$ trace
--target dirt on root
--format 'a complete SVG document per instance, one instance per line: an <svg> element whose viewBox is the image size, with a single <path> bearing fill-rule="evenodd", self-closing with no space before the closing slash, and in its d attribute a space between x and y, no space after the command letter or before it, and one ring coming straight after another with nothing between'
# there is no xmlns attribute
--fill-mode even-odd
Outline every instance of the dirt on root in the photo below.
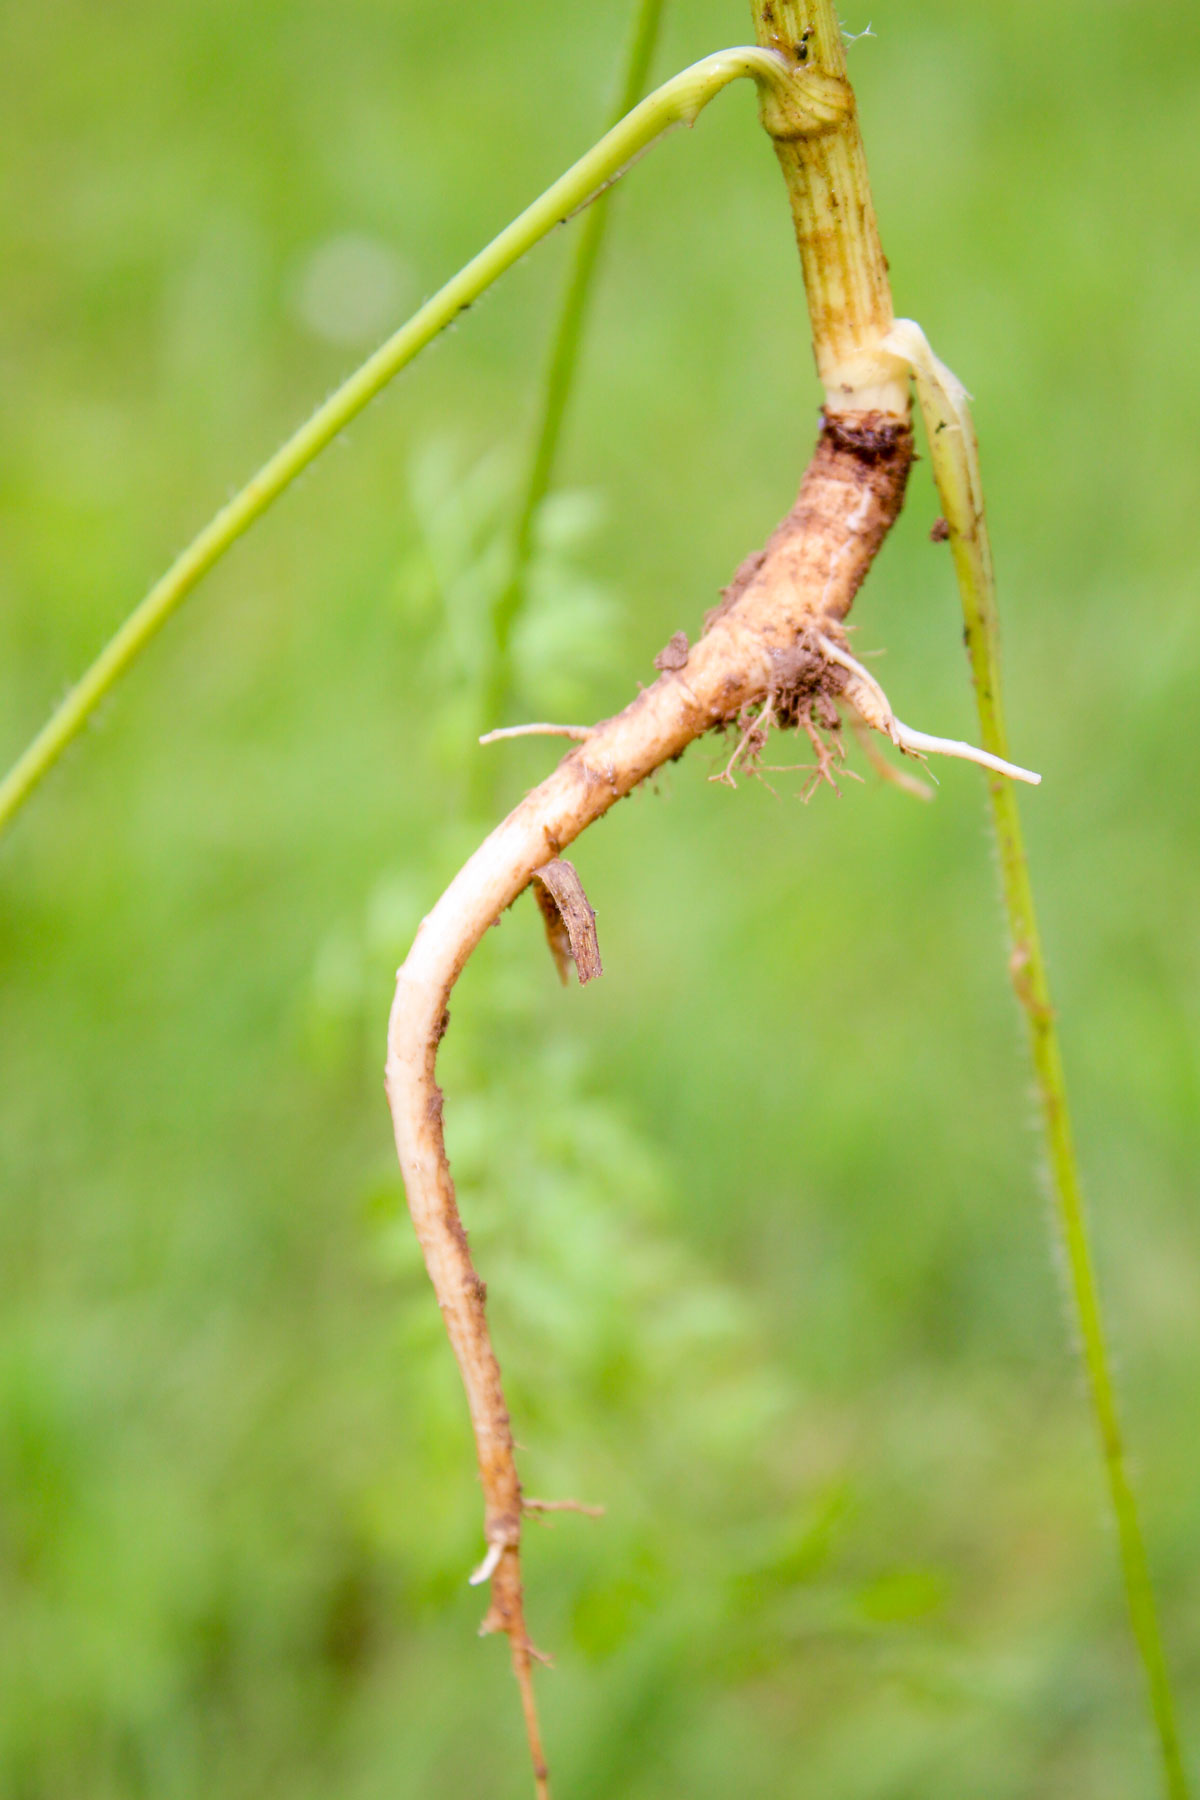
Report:
<svg viewBox="0 0 1200 1800"><path fill-rule="evenodd" d="M724 735L737 732L735 747L723 771L711 779L736 787L736 772L761 779L773 766L763 764L762 759L771 730L803 732L816 758L815 762L784 766L811 772L802 797L807 800L823 781L839 793L835 772L844 761L840 714L835 700L846 684L846 670L830 660L813 634L805 634L787 649L771 651L772 675L765 691L719 721L713 728Z"/></svg>

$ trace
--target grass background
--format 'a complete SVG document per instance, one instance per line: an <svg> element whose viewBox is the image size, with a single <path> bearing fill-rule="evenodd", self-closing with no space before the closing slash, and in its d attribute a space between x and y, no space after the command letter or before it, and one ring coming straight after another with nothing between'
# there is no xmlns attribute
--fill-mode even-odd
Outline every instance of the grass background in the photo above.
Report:
<svg viewBox="0 0 1200 1800"><path fill-rule="evenodd" d="M390 977L417 920L484 827L466 801L470 758L494 758L497 812L551 764L545 743L472 750L476 631L567 245L562 235L515 272L346 436L192 600L0 848L0 1787L15 1800L523 1794L529 1783L503 1648L475 1642L479 1505L463 1402L403 1212L380 1081ZM541 1682L550 1755L563 1797L775 1794L806 1800L1132 1800L1158 1791L1094 1452L1048 1232L978 776L950 766L930 808L873 782L812 801L712 787L703 745L578 847L607 965L596 989L560 991L527 903L488 938L460 987L445 1055L449 1144L492 1311L530 1491L604 1500L603 1524L567 1518L528 1541L530 1618L558 1667ZM1181 7L878 0L851 58L897 299L975 392L1004 601L1014 753L1046 776L1026 806L1128 1426L1192 1760L1200 1755L1200 1355L1198 827L1200 624L1196 602L1200 16ZM7 759L191 531L373 343L587 144L603 114L628 15L623 0L466 9L375 2L9 3L0 6L8 156L0 173L0 720ZM789 502L815 433L816 388L784 196L747 88L647 159L620 193L520 657L518 715L595 717L622 704L671 631L688 630ZM936 510L926 468L854 615L902 717L951 736L973 729L949 559L926 536ZM748 32L737 5L671 6L659 74Z"/></svg>

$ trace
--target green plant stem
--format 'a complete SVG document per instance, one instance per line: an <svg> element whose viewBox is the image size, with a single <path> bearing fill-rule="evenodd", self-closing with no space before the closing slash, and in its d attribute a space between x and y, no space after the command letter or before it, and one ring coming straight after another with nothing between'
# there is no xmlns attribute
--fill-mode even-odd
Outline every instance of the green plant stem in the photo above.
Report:
<svg viewBox="0 0 1200 1800"><path fill-rule="evenodd" d="M511 643L513 630L524 604L537 515L549 489L580 349L585 316L608 214L607 196L602 194L585 216L576 240L541 389L539 413L521 489L521 499L514 523L510 564L505 584L493 603L490 618L491 634L481 688L483 729L500 725L512 682ZM633 107L644 86L659 29L664 0L640 0L610 120L615 123ZM490 784L498 765L476 759L475 765Z"/></svg>
<svg viewBox="0 0 1200 1800"><path fill-rule="evenodd" d="M1039 929L1015 788L1002 778L990 776L988 785L1001 865L1004 902L1012 941L1010 972L1026 1021L1051 1174L1057 1220L1065 1250L1075 1320L1109 1489L1131 1625L1145 1675L1158 1741L1166 1792L1171 1800L1186 1800L1189 1794L1168 1668L1136 1497L1129 1476L1071 1125L1063 1059ZM949 527L964 614L966 639L984 748L1006 759L1009 753L1002 694L994 574L973 425L962 385L931 353L920 330L904 320L892 335L911 357L935 475Z"/></svg>
<svg viewBox="0 0 1200 1800"><path fill-rule="evenodd" d="M756 47L739 47L709 55L665 83L626 116L384 343L312 416L203 529L128 618L0 783L0 831L7 825L120 678L202 578L315 458L413 358L549 231L591 201L645 149L673 125L693 122L704 106L731 81L746 75L766 83L786 83L789 73L777 57Z"/></svg>
<svg viewBox="0 0 1200 1800"><path fill-rule="evenodd" d="M879 347L894 321L887 265L880 242L854 94L848 79L841 30L832 0L752 0L751 9L758 43L773 49L792 66L796 78L790 89L761 93L762 122L773 143L787 189L803 271L815 362L830 412L881 410L907 416L909 404L908 370Z"/></svg>

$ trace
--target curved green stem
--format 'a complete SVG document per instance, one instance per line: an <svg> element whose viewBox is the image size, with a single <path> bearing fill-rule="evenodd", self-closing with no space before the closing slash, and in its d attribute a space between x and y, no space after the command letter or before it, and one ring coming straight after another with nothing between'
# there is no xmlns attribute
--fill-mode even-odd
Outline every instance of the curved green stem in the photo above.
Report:
<svg viewBox="0 0 1200 1800"><path fill-rule="evenodd" d="M1049 1158L1058 1222L1065 1249L1077 1328L1107 1478L1132 1629L1144 1671L1158 1740L1166 1793L1173 1800L1186 1800L1189 1794L1169 1673L1136 1497L1129 1475L1070 1120L1062 1053L1039 930L1015 789L994 775L988 782L1000 858L1005 905L1012 939L1011 974L1026 1020ZM1009 756L1002 697L994 577L974 429L962 384L933 354L919 326L899 320L888 341L912 366L959 582L983 745L994 755Z"/></svg>
<svg viewBox="0 0 1200 1800"><path fill-rule="evenodd" d="M515 624L523 607L537 515L548 491L576 366L586 310L608 214L607 196L601 196L588 212L577 235L556 329L545 367L538 421L522 486L520 505L514 523L508 579L491 607L491 633L481 688L483 729L500 723L512 678L510 645ZM615 105L610 116L616 122L631 109L644 85L659 28L664 0L640 0Z"/></svg>
<svg viewBox="0 0 1200 1800"><path fill-rule="evenodd" d="M709 55L666 82L624 118L450 281L360 367L210 521L141 602L0 783L0 831L6 826L108 693L200 580L317 456L419 352L538 241L618 178L633 159L676 123L692 123L704 106L732 80L749 75L762 82L785 84L790 76L780 57L755 47L739 47Z"/></svg>

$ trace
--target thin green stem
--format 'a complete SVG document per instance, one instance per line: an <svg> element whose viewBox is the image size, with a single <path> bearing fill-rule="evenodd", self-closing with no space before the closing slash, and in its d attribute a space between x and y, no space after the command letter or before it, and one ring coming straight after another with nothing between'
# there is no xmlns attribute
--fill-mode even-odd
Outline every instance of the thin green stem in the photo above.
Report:
<svg viewBox="0 0 1200 1800"><path fill-rule="evenodd" d="M481 687L484 729L500 723L512 681L511 642L514 628L524 604L537 515L548 491L578 359L586 311L608 214L606 194L589 209L577 236L542 385L539 412L514 523L510 562L506 583L491 606L491 634ZM610 120L616 122L633 107L644 86L659 29L664 0L640 0Z"/></svg>
<svg viewBox="0 0 1200 1800"><path fill-rule="evenodd" d="M777 56L754 47L737 47L708 56L666 82L614 127L377 350L312 416L204 528L137 607L0 783L0 831L5 827L121 677L201 579L317 456L414 357L550 230L591 201L645 149L676 123L691 123L706 104L730 82L745 75L766 83L786 83L789 74Z"/></svg>
<svg viewBox="0 0 1200 1800"><path fill-rule="evenodd" d="M988 784L1001 864L1004 900L1012 941L1010 970L1026 1020L1079 1341L1107 1478L1132 1629L1145 1675L1158 1740L1166 1794L1173 1800L1187 1800L1189 1792L1168 1669L1137 1501L1129 1476L1070 1119L1062 1054L1038 924L1015 788L994 775ZM1008 758L1008 739L1002 697L994 576L974 431L964 390L952 373L934 357L918 327L901 320L890 339L910 360L916 380L935 476L950 529L983 744L993 754Z"/></svg>

